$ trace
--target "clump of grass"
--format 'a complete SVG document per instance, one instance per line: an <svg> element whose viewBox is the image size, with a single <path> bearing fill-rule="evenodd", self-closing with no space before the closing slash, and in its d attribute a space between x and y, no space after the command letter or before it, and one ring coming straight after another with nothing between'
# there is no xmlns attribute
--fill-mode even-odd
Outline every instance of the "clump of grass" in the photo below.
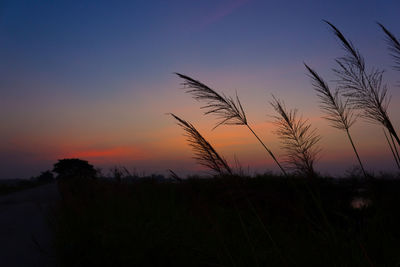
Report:
<svg viewBox="0 0 400 267"><path fill-rule="evenodd" d="M334 33L341 43L346 53L344 56L336 59L338 66L334 71L338 77L339 88L345 92L344 95L349 98L349 103L355 108L361 111L361 116L371 122L380 124L387 129L389 133L393 136L400 146L400 140L390 119L387 111L389 104L390 97L387 94L387 86L383 81L383 71L376 68L369 70L367 70L364 58L352 43L343 35L341 31L328 21L324 21L330 26Z"/></svg>
<svg viewBox="0 0 400 267"><path fill-rule="evenodd" d="M235 98L225 96L224 94L220 94L206 85L188 76L179 73L175 73L184 80L183 85L186 92L192 94L194 99L201 101L205 101L207 105L200 107L206 110L204 115L212 114L216 115L219 120L214 129L221 125L242 125L246 126L257 139L272 158L284 175L286 175L286 172L270 149L268 148L251 127L248 122L243 107L237 94Z"/></svg>
<svg viewBox="0 0 400 267"><path fill-rule="evenodd" d="M304 64L308 71L309 71L313 86L320 100L320 107L326 115L324 118L330 122L332 127L345 131L354 151L363 173L365 178L367 175L351 136L349 131L350 127L355 123L356 116L355 118L353 111L348 104L348 102L343 102L339 92L338 87L333 93L329 87L329 86L317 72L311 68L306 64Z"/></svg>
<svg viewBox="0 0 400 267"><path fill-rule="evenodd" d="M278 126L276 133L281 140L283 147L286 152L286 162L291 169L298 173L313 177L317 176L314 169L314 163L317 157L319 150L317 144L321 137L316 133L316 129L311 128L311 124L306 120L298 116L298 109L287 110L284 103L273 95L273 101L270 103L277 113L278 115L274 116L276 125Z"/></svg>
<svg viewBox="0 0 400 267"><path fill-rule="evenodd" d="M178 121L178 125L184 129L187 140L192 148L194 152L194 158L202 165L214 171L221 176L225 174L232 175L232 171L225 159L217 153L217 152L213 147L196 129L192 124L186 121L171 113L170 114L173 118Z"/></svg>

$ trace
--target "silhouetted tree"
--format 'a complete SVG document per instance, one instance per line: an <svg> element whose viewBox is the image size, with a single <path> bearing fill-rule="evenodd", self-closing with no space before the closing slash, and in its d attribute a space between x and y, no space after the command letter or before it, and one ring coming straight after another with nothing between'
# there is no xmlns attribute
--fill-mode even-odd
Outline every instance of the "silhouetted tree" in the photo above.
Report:
<svg viewBox="0 0 400 267"><path fill-rule="evenodd" d="M45 183L50 182L54 180L54 176L53 174L50 170L46 170L48 171L43 172L37 177L36 178L37 181L41 183Z"/></svg>
<svg viewBox="0 0 400 267"><path fill-rule="evenodd" d="M54 165L53 172L57 173L57 177L58 179L69 178L95 178L97 174L97 172L93 166L93 165L89 164L88 161L72 158L74 159L64 159L58 160L58 162Z"/></svg>

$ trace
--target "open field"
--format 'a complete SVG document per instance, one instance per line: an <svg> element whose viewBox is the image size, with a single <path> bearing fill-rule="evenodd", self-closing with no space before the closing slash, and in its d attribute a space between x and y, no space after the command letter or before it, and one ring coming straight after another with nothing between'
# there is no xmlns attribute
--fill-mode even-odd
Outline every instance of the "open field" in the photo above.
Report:
<svg viewBox="0 0 400 267"><path fill-rule="evenodd" d="M35 180L17 179L12 179L8 180L0 180L0 196L5 195L16 192L32 188L43 185L49 183L49 181L44 182Z"/></svg>
<svg viewBox="0 0 400 267"><path fill-rule="evenodd" d="M62 198L55 212L55 247L59 265L64 266L397 266L400 262L400 236L398 204L400 200L400 179L375 178L367 180L357 179L318 179L286 178L266 175L254 178L234 177L207 179L194 178L177 182L158 182L147 179L132 183L96 180L64 181L59 184ZM367 206L356 210L350 203L358 198L362 198L361 205Z"/></svg>

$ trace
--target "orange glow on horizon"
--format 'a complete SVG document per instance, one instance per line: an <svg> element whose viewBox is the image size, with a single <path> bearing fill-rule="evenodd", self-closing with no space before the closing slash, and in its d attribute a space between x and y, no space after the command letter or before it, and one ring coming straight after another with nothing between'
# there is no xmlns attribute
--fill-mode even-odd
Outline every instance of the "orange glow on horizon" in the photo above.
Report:
<svg viewBox="0 0 400 267"><path fill-rule="evenodd" d="M150 154L146 150L134 147L128 147L118 147L103 149L89 149L73 152L68 152L59 154L61 158L79 158L88 159L96 161L100 161L108 159L120 159L141 160L150 159Z"/></svg>

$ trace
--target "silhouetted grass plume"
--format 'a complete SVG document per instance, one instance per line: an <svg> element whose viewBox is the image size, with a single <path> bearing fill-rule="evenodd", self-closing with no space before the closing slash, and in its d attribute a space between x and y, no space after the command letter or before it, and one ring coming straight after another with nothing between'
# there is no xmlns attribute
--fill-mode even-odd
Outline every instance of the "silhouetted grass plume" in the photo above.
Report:
<svg viewBox="0 0 400 267"><path fill-rule="evenodd" d="M396 37L395 35L391 33L388 29L383 26L382 24L378 23L378 25L379 25L386 35L386 39L390 53L394 60L395 65L392 67L396 70L400 71L400 42ZM390 135L392 143L391 144L389 140L386 135L387 140L394 156L398 167L399 167L400 170L400 158L397 147L393 139L393 135L391 133Z"/></svg>
<svg viewBox="0 0 400 267"><path fill-rule="evenodd" d="M286 162L290 168L299 173L312 177L316 176L314 169L314 163L317 157L319 150L316 146L321 137L317 134L316 129L312 129L310 124L305 120L298 116L298 109L287 110L284 103L273 95L273 101L269 102L278 114L275 118L275 123L278 127L276 133L281 140L283 147L286 152Z"/></svg>
<svg viewBox="0 0 400 267"><path fill-rule="evenodd" d="M327 21L324 21L330 26L334 33L341 43L346 52L345 56L335 59L339 67L333 70L339 78L338 83L340 88L345 92L344 95L349 98L349 103L355 108L361 111L361 116L371 122L383 125L395 139L400 146L400 140L390 119L387 110L389 105L390 99L387 94L387 86L383 81L383 71L376 68L367 71L364 58L351 42L346 39L346 38L334 25Z"/></svg>
<svg viewBox="0 0 400 267"><path fill-rule="evenodd" d="M311 68L306 64L304 64L308 71L314 88L320 100L320 107L326 115L324 118L330 122L332 127L345 131L348 137L354 151L363 173L365 178L367 175L358 153L355 146L349 131L349 129L355 122L356 117L354 115L353 111L348 104L348 101L343 103L340 94L339 89L337 89L332 93L329 86L317 72Z"/></svg>
<svg viewBox="0 0 400 267"><path fill-rule="evenodd" d="M236 94L236 98L227 97L227 96L219 94L204 84L191 78L187 76L182 74L176 73L180 78L184 79L183 85L187 88L186 92L192 94L195 99L201 101L206 101L207 105L200 108L208 110L204 114L214 114L221 120L214 128L224 124L227 125L247 125L247 119L243 108L237 95Z"/></svg>
<svg viewBox="0 0 400 267"><path fill-rule="evenodd" d="M220 156L212 146L196 129L192 124L186 121L171 113L169 114L178 121L178 125L184 129L187 140L192 148L194 152L194 158L202 165L214 171L220 175L226 174L231 175L232 171L224 158Z"/></svg>
<svg viewBox="0 0 400 267"><path fill-rule="evenodd" d="M400 71L400 41L396 38L397 37L393 34L386 28L380 23L378 23L378 24L386 35L386 39L390 53L390 54L393 58L395 63L396 64L392 67L396 70Z"/></svg>
<svg viewBox="0 0 400 267"><path fill-rule="evenodd" d="M179 73L175 73L184 80L183 85L186 93L192 94L194 99L201 101L205 101L206 105L201 107L202 109L206 109L205 114L215 114L220 120L214 128L215 128L221 125L245 125L253 134L276 163L285 176L286 172L270 149L263 142L249 125L242 105L238 96L234 98L218 94L217 92L206 85L188 76Z"/></svg>

